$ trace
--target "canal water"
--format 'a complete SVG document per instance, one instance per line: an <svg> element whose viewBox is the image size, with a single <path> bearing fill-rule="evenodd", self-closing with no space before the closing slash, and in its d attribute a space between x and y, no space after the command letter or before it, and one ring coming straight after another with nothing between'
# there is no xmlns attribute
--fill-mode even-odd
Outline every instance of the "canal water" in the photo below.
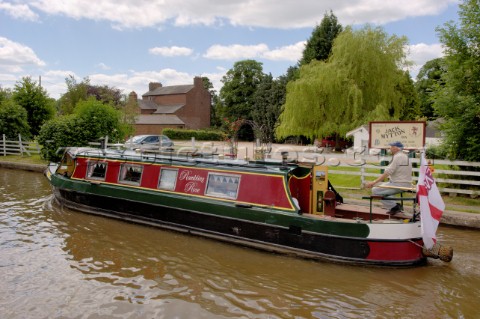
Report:
<svg viewBox="0 0 480 319"><path fill-rule="evenodd" d="M0 169L0 318L267 318L480 318L478 305L480 293L480 231L441 227L437 235L442 243L454 247L454 258L451 264L432 259L425 267L405 269L387 269L340 265L324 262L317 262L268 253L193 236L86 214L62 208L53 201L48 183L41 173Z"/></svg>

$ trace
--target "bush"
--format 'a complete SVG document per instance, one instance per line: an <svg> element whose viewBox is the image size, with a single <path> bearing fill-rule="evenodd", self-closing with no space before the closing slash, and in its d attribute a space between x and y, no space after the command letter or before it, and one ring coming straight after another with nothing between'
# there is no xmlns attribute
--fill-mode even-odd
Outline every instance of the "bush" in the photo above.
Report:
<svg viewBox="0 0 480 319"><path fill-rule="evenodd" d="M106 105L91 98L90 100L78 102L75 110L75 114L56 118L44 124L39 133L38 142L42 147L41 155L45 159L51 161L59 161L63 153L58 151L63 147L82 146L88 146L88 143L96 141L100 138L108 135L111 139L118 139L125 134L125 128L121 123L121 114L110 105Z"/></svg>
<svg viewBox="0 0 480 319"><path fill-rule="evenodd" d="M196 130L174 129L170 129L168 128L163 130L163 134L168 136L170 139L177 140L189 140L193 137L199 141L221 141L225 140L225 135L222 131L214 130Z"/></svg>
<svg viewBox="0 0 480 319"><path fill-rule="evenodd" d="M446 159L447 157L448 152L446 148L440 145L431 145L433 146L429 146L426 150L426 157L429 159Z"/></svg>
<svg viewBox="0 0 480 319"><path fill-rule="evenodd" d="M41 151L41 157L50 161L59 161L63 153L61 151L63 147L74 146L76 145L77 134L77 121L76 117L72 115L67 115L69 116L58 117L46 122L41 129L38 136L38 143L42 146Z"/></svg>

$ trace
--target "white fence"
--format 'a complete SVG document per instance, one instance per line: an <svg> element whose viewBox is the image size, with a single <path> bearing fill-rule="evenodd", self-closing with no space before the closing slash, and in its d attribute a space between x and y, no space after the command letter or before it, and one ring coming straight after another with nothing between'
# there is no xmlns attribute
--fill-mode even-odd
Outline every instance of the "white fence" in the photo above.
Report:
<svg viewBox="0 0 480 319"><path fill-rule="evenodd" d="M2 139L0 142L0 155L4 156L11 155L31 156L33 154L40 154L40 148L37 142L29 141L23 141L21 135L19 135L17 140L7 140L5 134L2 134Z"/></svg>
<svg viewBox="0 0 480 319"><path fill-rule="evenodd" d="M469 195L473 198L480 197L480 171L474 171L454 169L456 167L480 167L480 162L449 161L445 160L436 160L433 165L434 171L433 175L439 188L440 192L453 195L458 194L465 194ZM360 182L357 189L360 189L366 180L366 177L378 177L386 166L367 164L357 167L353 170L342 170L342 168L352 167L352 165L342 163L335 165L339 169L329 169L329 175L341 174L360 177ZM419 168L414 166L413 171L415 175L413 179L416 183L418 180ZM452 169L439 169L434 167L437 165L448 165L452 167ZM419 159L411 159L414 164L415 162L419 166ZM371 169L377 169L379 173L373 173Z"/></svg>

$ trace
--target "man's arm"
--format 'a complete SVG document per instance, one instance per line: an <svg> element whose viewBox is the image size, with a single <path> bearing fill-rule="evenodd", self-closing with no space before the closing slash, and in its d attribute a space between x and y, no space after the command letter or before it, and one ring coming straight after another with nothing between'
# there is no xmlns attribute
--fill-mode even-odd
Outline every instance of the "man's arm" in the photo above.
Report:
<svg viewBox="0 0 480 319"><path fill-rule="evenodd" d="M371 188L376 184L382 181L389 176L389 173L386 171L382 174L376 179L374 181L365 183L365 187L367 188Z"/></svg>

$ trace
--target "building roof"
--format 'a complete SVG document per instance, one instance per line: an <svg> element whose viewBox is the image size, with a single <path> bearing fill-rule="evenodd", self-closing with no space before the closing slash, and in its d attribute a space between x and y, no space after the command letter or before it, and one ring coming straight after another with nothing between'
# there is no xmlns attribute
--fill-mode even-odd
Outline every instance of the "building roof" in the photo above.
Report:
<svg viewBox="0 0 480 319"><path fill-rule="evenodd" d="M138 115L136 119L136 124L139 125L185 125L185 123L179 118L176 115L172 114L150 114L146 115L142 114L143 115Z"/></svg>
<svg viewBox="0 0 480 319"><path fill-rule="evenodd" d="M155 102L147 100L137 100L138 104L138 106L142 109L157 109L158 107L158 106Z"/></svg>
<svg viewBox="0 0 480 319"><path fill-rule="evenodd" d="M157 105L157 110L152 114L170 114L174 113L183 107L186 104L179 104L175 105Z"/></svg>
<svg viewBox="0 0 480 319"><path fill-rule="evenodd" d="M360 131L365 130L368 134L369 130L369 126L365 125L363 125L361 126L356 128L346 133L346 137L351 136Z"/></svg>
<svg viewBox="0 0 480 319"><path fill-rule="evenodd" d="M148 100L138 100L138 106L142 109L155 110L153 114L170 114L175 112L182 108L186 104L182 104L160 105L155 103L155 102Z"/></svg>
<svg viewBox="0 0 480 319"><path fill-rule="evenodd" d="M176 86L171 86L159 87L151 91L146 92L141 96L154 96L165 95L180 94L184 94L194 88L194 85L174 85Z"/></svg>

